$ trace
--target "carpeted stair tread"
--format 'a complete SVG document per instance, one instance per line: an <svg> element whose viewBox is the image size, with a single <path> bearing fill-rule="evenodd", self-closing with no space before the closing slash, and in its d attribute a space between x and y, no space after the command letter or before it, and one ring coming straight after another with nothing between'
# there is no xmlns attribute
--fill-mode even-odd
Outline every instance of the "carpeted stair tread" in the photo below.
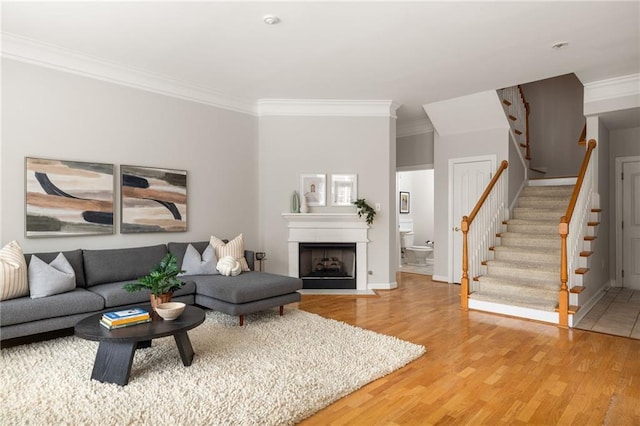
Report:
<svg viewBox="0 0 640 426"><path fill-rule="evenodd" d="M499 260L512 261L516 262L524 260L528 262L543 263L554 263L559 260L560 254L560 248L536 247L501 246L496 246L494 249L494 259Z"/></svg>
<svg viewBox="0 0 640 426"><path fill-rule="evenodd" d="M507 221L507 231L511 232L534 233L558 234L559 217L557 223L542 220L516 219L511 219Z"/></svg>
<svg viewBox="0 0 640 426"><path fill-rule="evenodd" d="M555 209L566 209L568 205L567 199L563 197L552 198L548 197L523 197L518 200L517 206L520 207L544 208Z"/></svg>
<svg viewBox="0 0 640 426"><path fill-rule="evenodd" d="M517 207L512 210L512 217L515 219L520 219L540 221L554 221L559 223L561 217L566 214L566 208L560 208L553 209L541 208Z"/></svg>
<svg viewBox="0 0 640 426"><path fill-rule="evenodd" d="M529 277L520 278L510 277L498 277L486 275L478 277L478 287L481 292L493 290L491 289L499 288L503 286L510 289L514 288L516 292L523 290L532 292L541 291L547 291L555 292L557 298L557 293L560 285L559 280L536 280Z"/></svg>
<svg viewBox="0 0 640 426"><path fill-rule="evenodd" d="M527 277L536 280L560 280L560 268L559 261L556 265L552 265L541 263L517 262L497 260L491 260L486 262L486 275L501 278L515 278L519 279Z"/></svg>
<svg viewBox="0 0 640 426"><path fill-rule="evenodd" d="M552 234L536 233L504 232L500 233L500 245L507 247L532 247L554 249L559 248L561 239L558 233L556 232Z"/></svg>
<svg viewBox="0 0 640 426"><path fill-rule="evenodd" d="M486 262L488 267L507 268L514 270L523 271L533 272L537 271L552 272L559 272L559 267L560 261L559 258L557 264L550 265L546 263L541 263L521 260L517 261L490 260Z"/></svg>
<svg viewBox="0 0 640 426"><path fill-rule="evenodd" d="M527 186L523 188L522 195L526 196L538 194L544 194L550 196L566 196L568 200L573 193L574 187L573 185L561 185L559 186Z"/></svg>

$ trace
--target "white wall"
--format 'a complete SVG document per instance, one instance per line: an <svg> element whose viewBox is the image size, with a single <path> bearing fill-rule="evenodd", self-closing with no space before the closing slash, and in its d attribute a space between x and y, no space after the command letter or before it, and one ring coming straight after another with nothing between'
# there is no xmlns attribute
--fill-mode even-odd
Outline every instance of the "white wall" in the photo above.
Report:
<svg viewBox="0 0 640 426"><path fill-rule="evenodd" d="M244 231L247 248L259 249L258 240L257 117L173 98L19 62L2 59L2 95L1 190L0 244L16 239L28 252L85 248L130 247L174 241L207 240L212 233L225 239ZM188 231L184 233L118 234L103 236L28 239L24 238L24 160L25 156L115 164L117 172L121 164L183 169L188 171ZM119 219L119 196L116 196L116 224ZM120 186L116 172L116 188Z"/></svg>
<svg viewBox="0 0 640 426"><path fill-rule="evenodd" d="M358 198L365 198L373 206L380 202L381 207L369 232L368 269L372 271L368 281L370 287L378 285L385 286L395 282L395 268L397 264L396 244L397 232L395 208L395 119L385 117L276 116L265 116L260 118L259 133L259 180L261 241L269 259L265 265L268 272L288 275L287 226L281 215L289 212L291 195L294 190L299 190L300 173L325 173L328 180L331 173L354 173L358 175ZM311 207L311 212L355 212L355 207L327 207Z"/></svg>
<svg viewBox="0 0 640 426"><path fill-rule="evenodd" d="M434 241L434 172L431 168L430 170L422 170L398 172L398 191L405 191L410 192L410 214L399 214L399 220L408 219L413 220L414 226L414 245L424 245L427 240Z"/></svg>
<svg viewBox="0 0 640 426"><path fill-rule="evenodd" d="M496 155L496 167L503 160L508 159L509 130L505 128L498 129L484 130L461 134L445 136L440 136L436 131L434 150L434 195L435 199L434 206L434 238L436 242L434 250L434 279L445 280L449 275L448 267L451 254L451 248L449 244L450 233L453 232L449 222L449 175L448 164L450 159L470 157L485 155ZM457 219L458 224L462 218Z"/></svg>

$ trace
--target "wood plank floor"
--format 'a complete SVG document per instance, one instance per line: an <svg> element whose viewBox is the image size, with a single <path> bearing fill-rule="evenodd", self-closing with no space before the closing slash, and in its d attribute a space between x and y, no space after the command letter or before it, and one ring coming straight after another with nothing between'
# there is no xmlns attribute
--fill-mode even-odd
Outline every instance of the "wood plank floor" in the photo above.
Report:
<svg viewBox="0 0 640 426"><path fill-rule="evenodd" d="M591 425L640 425L640 341L579 330L563 330L551 325L473 311L465 312L459 309L459 286L434 282L426 275L402 274L398 289L378 292L378 297L304 295L299 305L300 309L426 346L427 352L423 357L343 398L303 421L301 425L417 425L444 424L477 425L481 424Z"/></svg>

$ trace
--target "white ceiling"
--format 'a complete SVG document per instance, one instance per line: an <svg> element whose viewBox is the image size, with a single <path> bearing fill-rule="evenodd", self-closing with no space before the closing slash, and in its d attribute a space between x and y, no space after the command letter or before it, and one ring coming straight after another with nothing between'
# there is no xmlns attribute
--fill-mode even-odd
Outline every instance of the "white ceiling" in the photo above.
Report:
<svg viewBox="0 0 640 426"><path fill-rule="evenodd" d="M251 102L266 98L289 99L327 99L392 100L403 105L398 109L399 125L425 117L422 104L575 72L583 84L640 72L640 2L578 2L380 2L265 2L148 2L2 2L2 30L5 35L17 35L134 69L152 73L200 87L221 96ZM272 26L264 24L261 18L268 14L278 15L282 23ZM570 42L567 48L555 51L550 45L560 41Z"/></svg>

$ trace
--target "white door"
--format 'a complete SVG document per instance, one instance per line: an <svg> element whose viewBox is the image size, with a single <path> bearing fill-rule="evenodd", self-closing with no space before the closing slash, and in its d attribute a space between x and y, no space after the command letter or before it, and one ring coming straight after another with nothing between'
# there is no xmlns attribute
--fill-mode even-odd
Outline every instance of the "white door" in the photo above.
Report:
<svg viewBox="0 0 640 426"><path fill-rule="evenodd" d="M451 242L450 246L452 251L450 255L450 282L460 283L462 274L462 233L460 229L462 217L469 215L490 181L492 176L492 172L495 168L495 157L475 157L451 160L450 165L451 176L450 193L450 226Z"/></svg>
<svg viewBox="0 0 640 426"><path fill-rule="evenodd" d="M640 290L640 162L624 162L623 167L622 196L622 217L623 221L622 234L622 267L623 271L622 284L625 287L636 290Z"/></svg>

